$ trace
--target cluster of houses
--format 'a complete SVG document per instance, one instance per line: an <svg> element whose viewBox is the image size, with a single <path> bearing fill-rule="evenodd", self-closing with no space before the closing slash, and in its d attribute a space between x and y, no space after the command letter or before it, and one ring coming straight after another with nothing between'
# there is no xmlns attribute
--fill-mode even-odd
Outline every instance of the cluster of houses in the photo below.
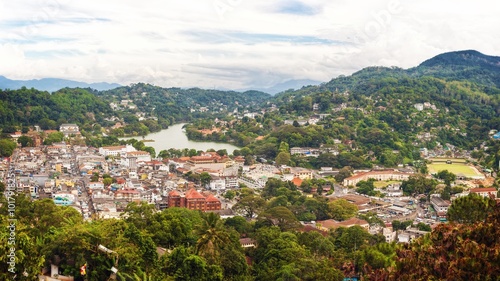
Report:
<svg viewBox="0 0 500 281"><path fill-rule="evenodd" d="M219 212L230 208L229 204L220 197L225 190L237 188L242 184L251 188L262 189L270 178L293 182L298 188L304 180L334 175L338 171L325 167L319 171L298 167L279 166L264 164L244 165L245 160L242 156L234 157L222 156L214 152L205 152L196 156L165 159L154 159L148 152L138 151L131 145L111 146L97 148L68 144L63 142L45 146L18 148L10 161L5 159L0 166L0 173L4 176L10 165L14 165L17 176L17 192L24 192L34 198L52 198L56 204L78 207L89 217L94 214L104 218L118 217L129 202L141 201L156 205L158 209L173 207L180 207L195 210ZM404 169L354 171L354 175L344 179L341 185L323 187L323 191L328 193L331 199L343 198L357 206L360 212L372 211L388 224L392 220L415 219L421 217L416 206L417 199L404 196L399 183L409 178L414 172ZM386 236L387 241L409 241L423 233L412 230L396 235L389 225L378 229L373 229L365 221L357 219L340 222L331 220L305 224L306 228L324 231L338 227L347 227L358 225ZM381 181L395 181L381 191L386 195L384 199L354 194L353 189L347 188L370 179ZM444 200L437 196L431 196L430 204L436 215L435 221L444 220L451 202ZM317 148L292 147L290 153L308 156L327 152L334 153L328 148ZM210 181L203 184L187 180L186 174L210 174ZM473 188L466 192L476 193L482 196L496 196L496 188ZM78 126L71 124L65 124L59 129L66 135L71 136L78 135Z"/></svg>

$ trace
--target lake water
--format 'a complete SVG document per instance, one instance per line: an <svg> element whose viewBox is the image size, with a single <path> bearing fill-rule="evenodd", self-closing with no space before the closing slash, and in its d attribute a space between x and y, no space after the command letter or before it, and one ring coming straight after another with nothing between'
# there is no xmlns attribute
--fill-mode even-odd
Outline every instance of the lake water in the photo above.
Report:
<svg viewBox="0 0 500 281"><path fill-rule="evenodd" d="M118 138L121 140L125 140L134 138L138 140L154 140L151 142L145 142L145 146L150 146L154 148L157 154L162 150L172 148L181 150L185 148L205 151L209 149L220 150L225 148L230 155L233 151L240 148L230 144L222 143L210 142L194 141L188 140L188 139L182 127L186 124L182 123L180 124L171 125L168 129L162 130L159 132L148 134L144 138L140 136L132 137Z"/></svg>

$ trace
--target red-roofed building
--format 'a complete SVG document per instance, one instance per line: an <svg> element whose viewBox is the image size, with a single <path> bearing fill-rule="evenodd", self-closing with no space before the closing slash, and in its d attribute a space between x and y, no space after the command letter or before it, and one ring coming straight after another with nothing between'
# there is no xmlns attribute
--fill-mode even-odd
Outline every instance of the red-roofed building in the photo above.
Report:
<svg viewBox="0 0 500 281"><path fill-rule="evenodd" d="M186 207L191 210L202 210L202 211L206 210L206 198L193 188L191 188L186 192L185 197L186 203Z"/></svg>
<svg viewBox="0 0 500 281"><path fill-rule="evenodd" d="M245 160L246 159L242 156L238 156L234 158L234 160L237 164L242 165L244 164Z"/></svg>
<svg viewBox="0 0 500 281"><path fill-rule="evenodd" d="M221 157L217 155L216 156L208 155L206 156L194 156L189 159L184 166L184 168L188 169L191 171L201 168L216 170L218 170L222 169L226 167L226 160L222 161Z"/></svg>
<svg viewBox="0 0 500 281"><path fill-rule="evenodd" d="M178 191L174 190L172 191L170 191L168 195L168 207L185 207L185 198L181 197L181 195Z"/></svg>
<svg viewBox="0 0 500 281"><path fill-rule="evenodd" d="M483 197L488 197L493 196L493 198L496 198L497 196L497 192L496 188L473 188L475 189L470 189L470 193L474 193L479 195Z"/></svg>
<svg viewBox="0 0 500 281"><path fill-rule="evenodd" d="M210 194L206 197L206 210L221 210L221 204L220 200L215 197L214 195Z"/></svg>
<svg viewBox="0 0 500 281"><path fill-rule="evenodd" d="M125 199L129 201L139 200L141 199L139 191L132 189L124 189L116 191L115 195L115 199Z"/></svg>
<svg viewBox="0 0 500 281"><path fill-rule="evenodd" d="M206 197L197 191L193 188L191 188L183 195L176 191L171 191L168 195L168 203L169 207L184 207L193 210L210 211L217 210L221 210L221 201L211 194L208 194Z"/></svg>
<svg viewBox="0 0 500 281"><path fill-rule="evenodd" d="M303 180L297 177L295 178L291 181L294 185L298 187L302 184Z"/></svg>

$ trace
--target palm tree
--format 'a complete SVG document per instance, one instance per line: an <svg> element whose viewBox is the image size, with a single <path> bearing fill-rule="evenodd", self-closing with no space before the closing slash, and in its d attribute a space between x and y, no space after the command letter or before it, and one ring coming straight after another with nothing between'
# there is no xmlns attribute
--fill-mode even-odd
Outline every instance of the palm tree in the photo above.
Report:
<svg viewBox="0 0 500 281"><path fill-rule="evenodd" d="M196 250L196 254L204 257L210 262L214 262L219 260L220 252L225 243L231 242L228 234L223 227L223 223L219 215L211 212L202 214L202 222L200 226L197 231L199 238L197 241Z"/></svg>
<svg viewBox="0 0 500 281"><path fill-rule="evenodd" d="M137 273L130 274L124 273L117 273L117 275L120 281L153 281L153 275L147 273L142 271L143 270L139 269L138 268Z"/></svg>

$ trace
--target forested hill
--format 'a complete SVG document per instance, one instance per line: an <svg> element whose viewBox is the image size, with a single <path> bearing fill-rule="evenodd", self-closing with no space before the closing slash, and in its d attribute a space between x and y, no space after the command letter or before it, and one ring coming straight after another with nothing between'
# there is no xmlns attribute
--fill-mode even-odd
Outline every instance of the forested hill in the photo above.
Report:
<svg viewBox="0 0 500 281"><path fill-rule="evenodd" d="M450 80L466 80L474 82L484 86L500 88L500 57L496 56L489 56L473 50L452 52L441 54L423 62L418 67L407 70L409 73L415 76L427 75Z"/></svg>
<svg viewBox="0 0 500 281"><path fill-rule="evenodd" d="M142 83L106 91L96 91L89 88L85 89L77 88L65 88L53 93L31 89L23 88L16 90L0 90L0 132L5 133L12 133L19 130L27 131L30 126L39 125L43 130L58 129L62 123L76 123L88 139L90 133L100 133L102 128L109 128L118 122L124 125L112 134L117 135L144 135L165 128L169 125L180 122L189 122L195 119L217 116L222 117L234 111L255 110L263 105L272 97L268 94L256 91L239 92L197 89L164 88Z"/></svg>
<svg viewBox="0 0 500 281"><path fill-rule="evenodd" d="M109 102L119 103L123 100L129 100L138 107L136 108L143 112L152 112L158 117L167 117L166 115L173 116L179 120L183 119L192 113L205 111L225 113L234 111L235 109L247 107L250 108L260 105L272 97L268 94L257 91L236 92L232 91L209 90L197 88L184 89L180 88L164 88L143 83L140 83L129 86L121 87L107 91L101 92L97 95Z"/></svg>
<svg viewBox="0 0 500 281"><path fill-rule="evenodd" d="M500 89L496 86L500 79L500 57L487 56L475 51L459 51L440 55L426 61L419 66L408 70L395 67L368 67L348 76L341 76L321 85L304 87L298 90L284 92L273 97L268 94L257 91L241 92L199 89L163 88L148 84L140 83L105 91L95 91L88 89L64 89L52 94L30 89L0 91L0 126L3 133L22 129L27 130L28 126L39 125L44 129L57 129L61 123L77 123L87 134L99 134L102 129L121 123L122 127L105 131L114 136L133 135L143 135L164 128L173 123L223 118L232 113L257 112L271 108L271 102L280 109L274 113L263 116L274 120L259 127L258 135L265 135L280 126L285 119L307 118L316 114L331 115L320 124L332 134L323 134L322 143L329 143L333 138L345 141L353 140L361 147L371 140L360 133L369 128L378 126L390 134L393 141L414 145L419 135L428 133L434 136L434 141L470 148L476 146L488 138L488 132L493 129L500 130ZM427 110L417 110L414 104L425 104L433 107ZM383 148L399 149L401 145L390 144ZM373 151L373 147L366 145L367 151ZM308 146L304 142L295 145ZM257 136L246 136L253 140Z"/></svg>
<svg viewBox="0 0 500 281"><path fill-rule="evenodd" d="M453 144L465 148L473 148L488 139L488 132L492 129L500 130L500 120L497 116L500 111L500 89L491 84L492 78L500 76L500 68L496 66L498 58L483 55L477 52L465 51L445 54L428 61L416 68L407 70L401 68L369 67L359 71L350 76L341 76L318 86L305 87L299 90L285 92L276 96L274 101L280 108L280 113L287 118L298 116L308 117L317 114L330 114L329 119L322 122L326 129L346 126L350 129L338 130L335 134L338 139L355 140L359 145L369 140L358 134L370 127L385 127L394 138L408 144L413 143L423 134L430 133L434 141ZM414 105L426 103L426 110L420 111ZM432 76L431 69L437 74ZM457 62L456 67L452 62ZM472 75L465 79L466 75Z"/></svg>

